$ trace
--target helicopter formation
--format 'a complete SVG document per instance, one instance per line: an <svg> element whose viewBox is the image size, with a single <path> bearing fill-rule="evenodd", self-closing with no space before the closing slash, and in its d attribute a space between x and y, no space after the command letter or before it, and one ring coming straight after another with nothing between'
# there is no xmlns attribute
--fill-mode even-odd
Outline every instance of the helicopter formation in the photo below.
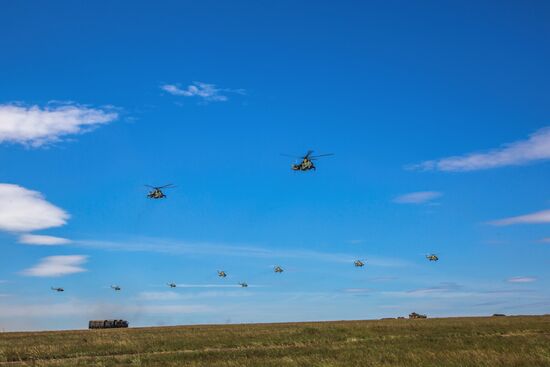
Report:
<svg viewBox="0 0 550 367"><path fill-rule="evenodd" d="M306 172L312 170L317 171L314 162L320 158L334 155L333 153L313 155L314 151L310 150L303 156L294 156L283 154L281 155L300 159L300 162L297 162L291 165L291 169L294 171ZM167 195L162 190L177 187L171 183L166 185L160 186L144 185L150 189L151 189L147 194L147 198L156 200L167 198ZM429 262L437 262L440 258L435 254L432 253L425 256ZM357 259L353 263L355 267L360 268L364 267L366 261ZM275 273L280 274L284 272L283 268L277 265L272 269ZM223 270L218 270L217 273L218 277L223 278L227 278L227 273ZM51 287L51 290L57 292L65 292L64 288L58 287ZM115 285L110 286L116 293L122 290L121 286ZM248 288L248 282L239 282L238 285L243 288ZM165 284L170 288L176 288L177 284L172 282Z"/></svg>

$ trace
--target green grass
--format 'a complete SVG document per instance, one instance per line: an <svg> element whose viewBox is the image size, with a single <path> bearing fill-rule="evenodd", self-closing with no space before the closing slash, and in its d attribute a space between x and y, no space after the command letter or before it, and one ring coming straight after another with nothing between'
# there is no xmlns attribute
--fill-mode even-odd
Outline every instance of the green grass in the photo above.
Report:
<svg viewBox="0 0 550 367"><path fill-rule="evenodd" d="M459 318L416 320L387 320L270 324L192 326L48 332L0 333L0 365L21 366L190 366L236 367L254 366L265 367L316 366L320 367L339 366L438 366L475 367L516 366L534 367L550 365L550 316L530 316L526 317Z"/></svg>

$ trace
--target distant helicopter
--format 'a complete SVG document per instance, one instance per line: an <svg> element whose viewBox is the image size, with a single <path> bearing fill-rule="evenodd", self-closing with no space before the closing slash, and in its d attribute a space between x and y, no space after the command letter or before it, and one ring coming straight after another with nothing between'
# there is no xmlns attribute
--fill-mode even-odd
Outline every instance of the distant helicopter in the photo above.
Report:
<svg viewBox="0 0 550 367"><path fill-rule="evenodd" d="M224 272L226 271L217 271L219 277L224 278L228 275Z"/></svg>
<svg viewBox="0 0 550 367"><path fill-rule="evenodd" d="M332 153L319 155L315 156L312 155L313 151L309 150L304 157L296 157L284 154L282 155L287 156L289 156L295 158L301 159L301 163L292 164L291 166L292 170L297 171L303 171L316 170L316 168L313 162L315 160L316 160L321 157L334 155Z"/></svg>
<svg viewBox="0 0 550 367"><path fill-rule="evenodd" d="M162 189L171 188L175 187L174 185L170 184L158 187L147 185L144 186L148 187L152 189L147 195L148 198L153 199L160 199L168 197L163 193Z"/></svg>
<svg viewBox="0 0 550 367"><path fill-rule="evenodd" d="M437 255L433 254L430 254L426 255L426 258L430 261L438 261L439 259Z"/></svg>
<svg viewBox="0 0 550 367"><path fill-rule="evenodd" d="M52 290L58 292L64 292L64 289L59 287L51 287Z"/></svg>
<svg viewBox="0 0 550 367"><path fill-rule="evenodd" d="M240 283L238 284L243 288L249 287L247 286L249 285L245 282Z"/></svg>
<svg viewBox="0 0 550 367"><path fill-rule="evenodd" d="M111 285L110 287L115 291L121 291L121 287L117 285Z"/></svg>
<svg viewBox="0 0 550 367"><path fill-rule="evenodd" d="M354 266L357 267L362 267L366 264L364 262L360 260L356 260L355 262L354 260Z"/></svg>
<svg viewBox="0 0 550 367"><path fill-rule="evenodd" d="M282 273L284 271L280 266L276 266L274 269L274 272L277 273Z"/></svg>
<svg viewBox="0 0 550 367"><path fill-rule="evenodd" d="M177 285L174 283L167 283L167 285L171 288L176 288Z"/></svg>

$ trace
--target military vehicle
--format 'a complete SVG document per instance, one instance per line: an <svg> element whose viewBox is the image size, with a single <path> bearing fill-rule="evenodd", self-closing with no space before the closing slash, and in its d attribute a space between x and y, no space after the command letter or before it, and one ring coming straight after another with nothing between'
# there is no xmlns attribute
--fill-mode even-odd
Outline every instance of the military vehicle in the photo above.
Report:
<svg viewBox="0 0 550 367"><path fill-rule="evenodd" d="M292 170L297 171L303 171L316 170L316 168L313 162L314 161L321 157L329 156L333 155L332 153L328 154L324 154L315 156L312 155L313 151L309 150L306 154L305 156L299 157L283 154L283 156L287 156L300 159L301 161L300 163L292 164L291 166Z"/></svg>
<svg viewBox="0 0 550 367"><path fill-rule="evenodd" d="M115 291L121 291L121 287L117 285L111 285L111 289L113 289Z"/></svg>
<svg viewBox="0 0 550 367"><path fill-rule="evenodd" d="M411 312L413 313L409 314L409 319L425 319L428 317L425 315L419 314L415 312Z"/></svg>
<svg viewBox="0 0 550 367"><path fill-rule="evenodd" d="M174 283L167 283L167 285L171 288L176 288L177 285Z"/></svg>
<svg viewBox="0 0 550 367"><path fill-rule="evenodd" d="M96 329L115 328L127 328L129 325L128 321L124 320L92 320L90 321L89 322L89 329Z"/></svg>
<svg viewBox="0 0 550 367"><path fill-rule="evenodd" d="M248 287L248 284L245 282L241 282L243 283L239 283L240 286L244 288Z"/></svg>
<svg viewBox="0 0 550 367"><path fill-rule="evenodd" d="M430 261L437 261L439 260L437 255L433 254L430 254L426 255L426 258Z"/></svg>
<svg viewBox="0 0 550 367"><path fill-rule="evenodd" d="M282 273L284 270L281 268L283 267L277 266L274 268L274 272L277 273Z"/></svg>
<svg viewBox="0 0 550 367"><path fill-rule="evenodd" d="M364 262L360 260L356 260L355 262L354 260L354 266L357 267L362 267L366 264Z"/></svg>
<svg viewBox="0 0 550 367"><path fill-rule="evenodd" d="M217 272L219 277L225 278L227 275L225 272L226 271L219 271Z"/></svg>
<svg viewBox="0 0 550 367"><path fill-rule="evenodd" d="M64 292L64 289L59 287L51 287L52 290L58 292Z"/></svg>
<svg viewBox="0 0 550 367"><path fill-rule="evenodd" d="M148 185L144 185L152 189L147 195L148 198L153 199L160 199L168 197L163 193L162 189L171 188L175 187L174 185L170 184L158 187Z"/></svg>

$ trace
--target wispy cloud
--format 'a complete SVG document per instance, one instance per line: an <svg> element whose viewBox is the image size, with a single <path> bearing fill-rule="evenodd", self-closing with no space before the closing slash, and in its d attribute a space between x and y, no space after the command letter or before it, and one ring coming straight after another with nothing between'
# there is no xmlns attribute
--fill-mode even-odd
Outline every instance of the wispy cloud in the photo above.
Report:
<svg viewBox="0 0 550 367"><path fill-rule="evenodd" d="M36 105L28 106L16 104L1 104L0 109L0 143L9 142L21 144L32 147L39 147L46 144L59 141L64 136L84 133L95 127L112 122L118 118L118 113L106 108L92 108L74 104L54 105L49 105L42 107Z"/></svg>
<svg viewBox="0 0 550 367"><path fill-rule="evenodd" d="M340 253L327 253L308 250L290 249L269 249L258 247L219 244L201 243L190 243L179 241L174 241L151 238L151 239L134 240L126 242L82 240L72 242L78 246L118 251L149 252L165 253L177 255L189 255L193 254L200 255L236 256L243 257L279 259L284 258L291 258L318 261L344 263L352 263L356 258L352 255ZM366 260L366 266L395 267L400 267L412 265L409 263L400 259L375 256L368 256Z"/></svg>
<svg viewBox="0 0 550 367"><path fill-rule="evenodd" d="M545 237L547 238L543 238L538 242L545 243L550 243L550 237Z"/></svg>
<svg viewBox="0 0 550 367"><path fill-rule="evenodd" d="M84 264L87 260L87 256L79 255L63 255L61 256L51 256L43 258L38 264L31 268L25 270L21 273L28 276L45 277L57 277L87 271L79 265Z"/></svg>
<svg viewBox="0 0 550 367"><path fill-rule="evenodd" d="M442 196L443 195L441 192L433 191L422 191L420 192L415 192L402 195L397 197L393 200L395 203L406 204L421 204L429 202Z"/></svg>
<svg viewBox="0 0 550 367"><path fill-rule="evenodd" d="M518 277L512 277L508 279L507 278L507 282L512 283L528 283L535 282L537 279L534 277L516 276Z"/></svg>
<svg viewBox="0 0 550 367"><path fill-rule="evenodd" d="M192 84L182 89L179 84L166 84L161 86L161 89L173 95L188 97L197 97L207 102L212 102L227 101L228 97L224 94L230 93L245 94L245 89L238 89L218 88L215 84L211 84L200 82L193 82Z"/></svg>
<svg viewBox="0 0 550 367"><path fill-rule="evenodd" d="M19 243L30 245L35 245L52 246L69 244L71 241L64 238L45 235L40 235L24 234L19 237Z"/></svg>
<svg viewBox="0 0 550 367"><path fill-rule="evenodd" d="M15 232L24 232L62 226L65 224L69 216L64 210L57 207L45 200L42 194L36 191L29 190L20 186L12 184L0 184L0 230Z"/></svg>
<svg viewBox="0 0 550 367"><path fill-rule="evenodd" d="M458 172L463 171L468 171L481 170L514 165L522 165L550 159L550 127L545 127L530 135L528 139L504 145L500 148L494 149L484 153L472 153L461 156L457 156L427 161L415 165L409 166L409 168L423 170L454 171Z"/></svg>
<svg viewBox="0 0 550 367"><path fill-rule="evenodd" d="M501 219L489 222L490 225L499 226L505 226L519 224L531 224L550 223L550 209L541 211L529 214Z"/></svg>

